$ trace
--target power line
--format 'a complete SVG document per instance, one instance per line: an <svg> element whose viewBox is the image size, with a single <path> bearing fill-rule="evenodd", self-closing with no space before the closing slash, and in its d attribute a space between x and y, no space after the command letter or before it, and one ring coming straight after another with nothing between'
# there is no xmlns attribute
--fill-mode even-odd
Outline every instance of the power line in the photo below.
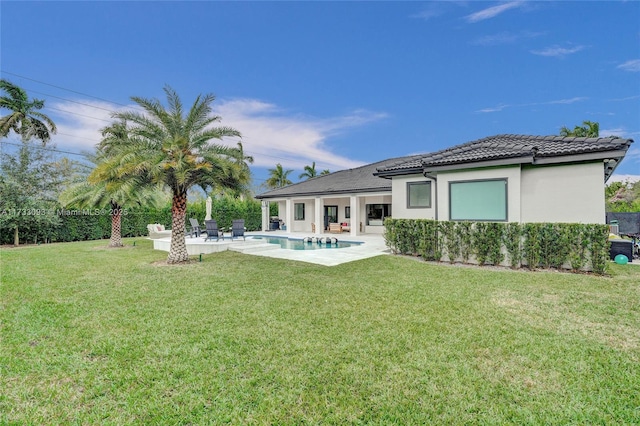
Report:
<svg viewBox="0 0 640 426"><path fill-rule="evenodd" d="M48 109L63 112L65 113L79 116L93 119L110 123L113 121L95 117L89 116L87 115L74 112L56 108L54 107L49 107L45 106L45 109Z"/></svg>
<svg viewBox="0 0 640 426"><path fill-rule="evenodd" d="M0 70L0 72L28 80L41 84L78 94L84 96L90 97L96 99L106 102L126 107L128 107L128 105L121 104L113 101L107 100L103 98L81 92L59 86L38 80L18 74L3 70Z"/></svg>
<svg viewBox="0 0 640 426"><path fill-rule="evenodd" d="M32 89L28 89L26 88L24 89L30 92L35 93L58 99L77 104L93 108L98 109L112 113L112 114L117 112L115 111L94 105L88 104L73 100L49 94Z"/></svg>
<svg viewBox="0 0 640 426"><path fill-rule="evenodd" d="M50 148L34 145L32 145L31 148L47 151L66 154L73 155L82 156L86 158L90 158L90 154L84 153L71 152L69 151L59 150L54 148ZM22 145L23 144L8 142L9 141L0 140L0 144L4 144L21 147Z"/></svg>
<svg viewBox="0 0 640 426"><path fill-rule="evenodd" d="M10 75L62 90L96 99L105 102L129 108L143 109L135 105L126 105L82 92L56 85L8 71L4 70L0 70L1 73ZM113 114L117 112L101 107L84 103L37 91L38 90L28 89L29 91L81 105L106 111ZM66 113L80 116L107 122L111 121L103 119L69 111L60 110L53 107L44 107L48 109L61 111ZM291 158L280 157L267 154L258 154L249 150L248 149L247 154L254 155L258 155L278 160L287 161L291 160ZM82 139L98 143L99 141L78 136L60 133L56 133L60 135Z"/></svg>

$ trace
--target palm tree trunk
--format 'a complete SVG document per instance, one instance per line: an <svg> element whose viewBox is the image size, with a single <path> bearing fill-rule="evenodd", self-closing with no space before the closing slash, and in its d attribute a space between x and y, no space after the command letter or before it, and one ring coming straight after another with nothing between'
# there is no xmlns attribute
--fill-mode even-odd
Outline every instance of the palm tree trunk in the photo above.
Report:
<svg viewBox="0 0 640 426"><path fill-rule="evenodd" d="M121 236L121 208L116 204L111 204L112 211L111 216L111 233L109 247L123 247Z"/></svg>
<svg viewBox="0 0 640 426"><path fill-rule="evenodd" d="M187 199L187 195L186 191L180 190L174 190L172 201L172 228L170 250L167 260L169 264L184 262L188 261L189 259L186 247L185 234L185 230Z"/></svg>

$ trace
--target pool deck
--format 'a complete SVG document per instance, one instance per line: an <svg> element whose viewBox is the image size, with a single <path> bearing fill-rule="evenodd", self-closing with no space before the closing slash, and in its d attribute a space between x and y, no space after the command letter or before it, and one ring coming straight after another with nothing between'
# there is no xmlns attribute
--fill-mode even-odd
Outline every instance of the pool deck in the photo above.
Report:
<svg viewBox="0 0 640 426"><path fill-rule="evenodd" d="M218 241L205 241L205 237L185 237L188 255L209 254L222 251L231 250L247 254L292 260L317 264L331 266L390 253L384 242L382 235L370 234L360 235L353 237L347 234L325 234L324 236L336 237L340 242L357 242L362 244L336 249L300 250L281 249L278 244L271 244L259 239L252 239L251 236L280 237L287 237L293 239L301 239L314 236L310 233L287 233L280 231L271 231L267 232L246 232L246 241L236 238L231 240L227 233ZM171 238L153 239L155 250L169 251Z"/></svg>

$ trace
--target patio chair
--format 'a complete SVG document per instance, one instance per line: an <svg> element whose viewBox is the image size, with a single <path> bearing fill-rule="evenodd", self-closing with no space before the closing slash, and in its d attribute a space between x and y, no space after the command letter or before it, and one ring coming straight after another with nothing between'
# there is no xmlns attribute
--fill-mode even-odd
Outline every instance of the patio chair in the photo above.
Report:
<svg viewBox="0 0 640 426"><path fill-rule="evenodd" d="M340 223L330 223L329 226L329 232L332 233L342 233L342 227Z"/></svg>
<svg viewBox="0 0 640 426"><path fill-rule="evenodd" d="M205 243L207 240L211 240L215 238L217 242L221 236L224 240L224 236L223 234L219 229L216 220L205 220L205 224L207 236L205 239Z"/></svg>
<svg viewBox="0 0 640 426"><path fill-rule="evenodd" d="M233 240L234 237L242 237L244 241L245 239L245 234L244 219L237 219L232 221L231 239Z"/></svg>
<svg viewBox="0 0 640 426"><path fill-rule="evenodd" d="M199 237L202 231L198 222L197 219L191 218L188 220L190 221L191 229L189 233L190 233L190 237L193 238L194 233L196 237Z"/></svg>

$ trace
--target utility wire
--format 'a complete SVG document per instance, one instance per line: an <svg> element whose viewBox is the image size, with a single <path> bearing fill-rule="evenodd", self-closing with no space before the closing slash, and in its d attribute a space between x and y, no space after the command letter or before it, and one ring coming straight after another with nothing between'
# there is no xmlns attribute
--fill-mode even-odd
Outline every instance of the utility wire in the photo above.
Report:
<svg viewBox="0 0 640 426"><path fill-rule="evenodd" d="M62 90L96 99L105 102L129 108L133 108L142 109L139 107L130 105L126 105L82 92L60 86L35 79L5 70L0 70L1 73L10 75ZM85 106L103 110L112 113L116 113L116 111L110 110L105 108L76 101L45 93L30 89L27 89L31 92L38 93L47 96ZM68 111L57 109L53 107L44 107L48 109L61 111L66 113L85 117L107 122L111 121L99 118ZM279 160L287 161L291 159L267 154L260 154L247 150L247 154L252 155L258 155ZM56 133L59 135L78 138L98 143L98 141L78 136L60 133ZM80 154L70 153L74 155L82 155Z"/></svg>
<svg viewBox="0 0 640 426"><path fill-rule="evenodd" d="M4 70L0 70L0 72L35 82L41 84L78 94L80 95L89 97L106 102L126 107L128 107L128 105L121 104L116 102L85 93L77 91L45 82Z"/></svg>
<svg viewBox="0 0 640 426"><path fill-rule="evenodd" d="M90 154L85 153L81 153L66 151L53 148L44 147L35 145L33 145L29 148L33 148L41 150L59 153L67 154L71 155L82 156L86 158L90 158ZM0 144L4 144L21 147L23 145L19 143L7 142L9 141L0 140Z"/></svg>

